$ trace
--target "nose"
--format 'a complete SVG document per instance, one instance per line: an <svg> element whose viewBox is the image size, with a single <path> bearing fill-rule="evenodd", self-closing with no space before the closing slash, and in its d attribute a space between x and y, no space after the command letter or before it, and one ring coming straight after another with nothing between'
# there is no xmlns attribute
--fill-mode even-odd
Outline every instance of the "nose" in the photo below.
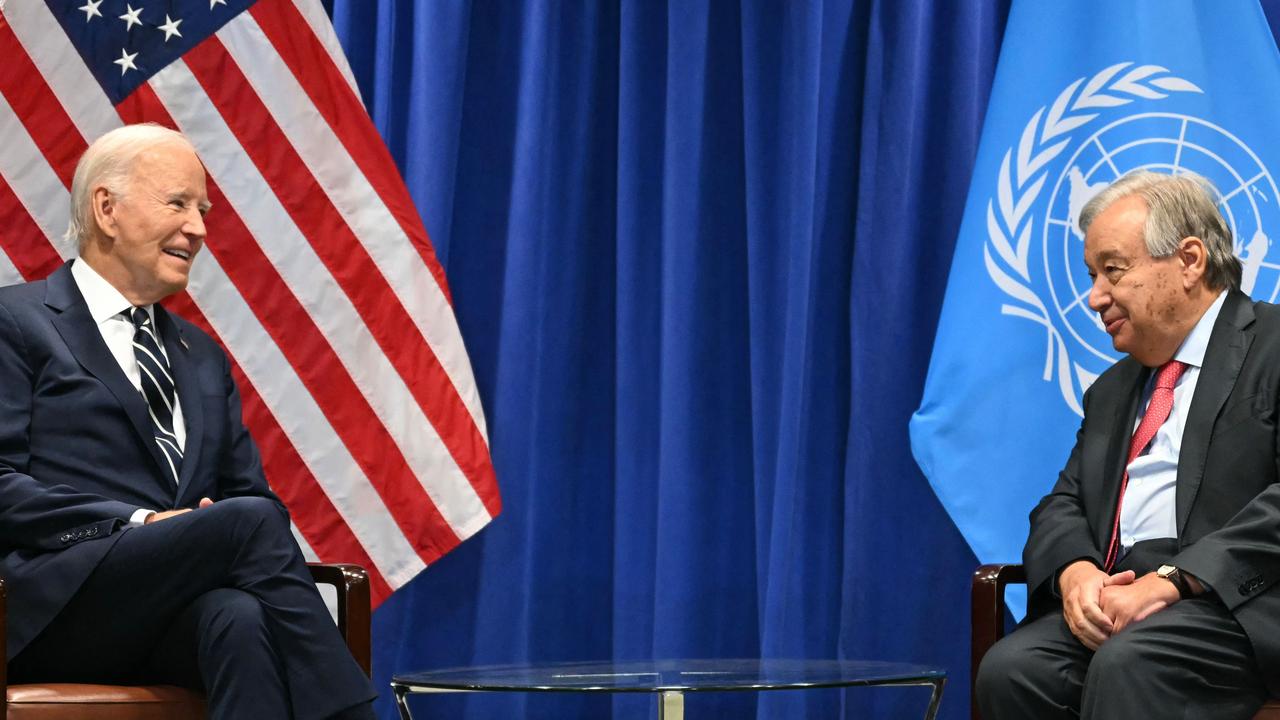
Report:
<svg viewBox="0 0 1280 720"><path fill-rule="evenodd" d="M1089 307L1094 311L1100 313L1104 311L1110 304L1110 286L1105 276L1099 274L1094 280L1089 292L1088 301Z"/></svg>
<svg viewBox="0 0 1280 720"><path fill-rule="evenodd" d="M193 207L188 210L187 217L182 229L183 234L194 241L202 242L206 235L206 229L204 218L199 209Z"/></svg>

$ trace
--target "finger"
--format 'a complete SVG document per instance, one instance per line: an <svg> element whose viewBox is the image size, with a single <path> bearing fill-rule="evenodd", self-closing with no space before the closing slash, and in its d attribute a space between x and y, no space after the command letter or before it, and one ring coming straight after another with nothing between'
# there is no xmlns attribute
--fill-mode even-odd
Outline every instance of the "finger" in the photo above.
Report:
<svg viewBox="0 0 1280 720"><path fill-rule="evenodd" d="M1085 605L1081 608L1083 620L1088 624L1096 628L1101 632L1108 636L1116 631L1113 619L1096 604L1090 603Z"/></svg>
<svg viewBox="0 0 1280 720"><path fill-rule="evenodd" d="M1070 618L1068 625L1073 635L1085 646L1095 649L1110 636L1110 621L1104 616L1101 623L1096 623L1092 621L1082 613L1076 613Z"/></svg>
<svg viewBox="0 0 1280 720"><path fill-rule="evenodd" d="M1085 628L1088 624L1085 620L1083 614L1077 605L1073 603L1069 606L1064 606L1064 618L1073 635L1079 636L1083 634Z"/></svg>
<svg viewBox="0 0 1280 720"><path fill-rule="evenodd" d="M1128 570L1106 577L1103 582L1104 586L1123 585L1127 585L1133 583L1136 579L1136 573L1132 570Z"/></svg>
<svg viewBox="0 0 1280 720"><path fill-rule="evenodd" d="M206 497L202 497L198 503L198 507L202 509L210 506L215 503L210 498Z"/></svg>
<svg viewBox="0 0 1280 720"><path fill-rule="evenodd" d="M161 521L190 511L190 509L184 509L180 509L156 513L151 515L146 519L145 524Z"/></svg>
<svg viewBox="0 0 1280 720"><path fill-rule="evenodd" d="M1092 650L1096 650L1108 637L1093 626L1084 625L1073 629L1072 633L1082 644Z"/></svg>
<svg viewBox="0 0 1280 720"><path fill-rule="evenodd" d="M1118 617L1114 623L1111 635L1117 634L1123 630L1130 622L1128 618L1122 617Z"/></svg>

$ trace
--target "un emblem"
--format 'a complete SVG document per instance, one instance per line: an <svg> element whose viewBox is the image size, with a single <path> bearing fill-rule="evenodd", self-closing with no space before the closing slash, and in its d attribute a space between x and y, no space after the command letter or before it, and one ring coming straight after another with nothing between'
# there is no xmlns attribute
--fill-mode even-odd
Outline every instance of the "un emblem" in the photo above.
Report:
<svg viewBox="0 0 1280 720"><path fill-rule="evenodd" d="M1272 244L1266 228L1280 228L1279 193L1270 172L1250 148L1224 128L1196 117L1166 112L1135 112L1176 92L1201 93L1201 89L1157 66L1121 63L1069 85L1050 106L1040 108L1028 122L1017 145L1006 152L987 211L988 240L983 253L989 277L1009 296L1001 312L1033 321L1046 333L1046 352L1042 379L1057 383L1067 406L1082 415L1081 397L1096 377L1119 358L1096 314L1087 306L1090 281L1083 260L1083 237L1076 222L1081 208L1093 195L1127 172L1143 169L1169 173L1191 171L1208 179L1217 188L1219 205L1235 239L1236 252L1244 267L1242 289L1255 297L1274 302L1280 292L1280 261L1269 255Z"/></svg>

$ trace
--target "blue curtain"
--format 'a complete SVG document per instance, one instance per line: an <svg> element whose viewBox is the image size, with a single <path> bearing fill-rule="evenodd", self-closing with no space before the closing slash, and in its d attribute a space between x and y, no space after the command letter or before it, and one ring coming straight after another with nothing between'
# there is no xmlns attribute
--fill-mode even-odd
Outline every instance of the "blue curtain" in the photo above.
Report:
<svg viewBox="0 0 1280 720"><path fill-rule="evenodd" d="M368 106L403 173L446 270L485 406L505 510L492 525L395 595L375 614L375 682L384 689L392 672L445 666L533 661L683 657L873 658L938 664L952 672L943 715L960 719L968 713L968 581L975 562L910 457L906 428L920 395L1008 3L925 0L806 2L464 0L382 3L336 0L330 8ZM859 690L691 696L689 717L916 717L924 710L927 690ZM651 717L651 698L475 695L414 699L418 711L452 717Z"/></svg>

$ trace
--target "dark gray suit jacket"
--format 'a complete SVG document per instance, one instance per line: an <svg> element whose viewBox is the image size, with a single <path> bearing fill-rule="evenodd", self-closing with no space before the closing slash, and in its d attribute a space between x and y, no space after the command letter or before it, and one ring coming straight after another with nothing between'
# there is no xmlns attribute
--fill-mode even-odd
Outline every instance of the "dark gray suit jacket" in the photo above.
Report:
<svg viewBox="0 0 1280 720"><path fill-rule="evenodd" d="M1176 487L1177 552L1170 562L1208 583L1247 633L1271 690L1280 693L1280 515L1280 447L1277 443L1277 408L1280 404L1280 306L1253 302L1241 292L1229 292L1213 329L1182 440ZM1084 396L1085 413L1074 448L1054 488L1031 513L1031 532L1024 553L1033 616L1060 608L1052 587L1057 571L1075 559L1089 558L1101 565L1110 534L1130 436L1149 369L1127 356L1099 377Z"/></svg>
<svg viewBox="0 0 1280 720"><path fill-rule="evenodd" d="M8 611L7 657L12 658L57 614L111 548L131 514L140 507L158 510L195 506L201 497L265 496L279 502L267 487L256 448L242 422L240 400L224 353L205 332L156 306L155 317L173 372L187 430L179 487L175 489L153 435L145 400L124 374L104 342L71 275L69 262L42 281L0 288L0 573L6 580Z"/></svg>

